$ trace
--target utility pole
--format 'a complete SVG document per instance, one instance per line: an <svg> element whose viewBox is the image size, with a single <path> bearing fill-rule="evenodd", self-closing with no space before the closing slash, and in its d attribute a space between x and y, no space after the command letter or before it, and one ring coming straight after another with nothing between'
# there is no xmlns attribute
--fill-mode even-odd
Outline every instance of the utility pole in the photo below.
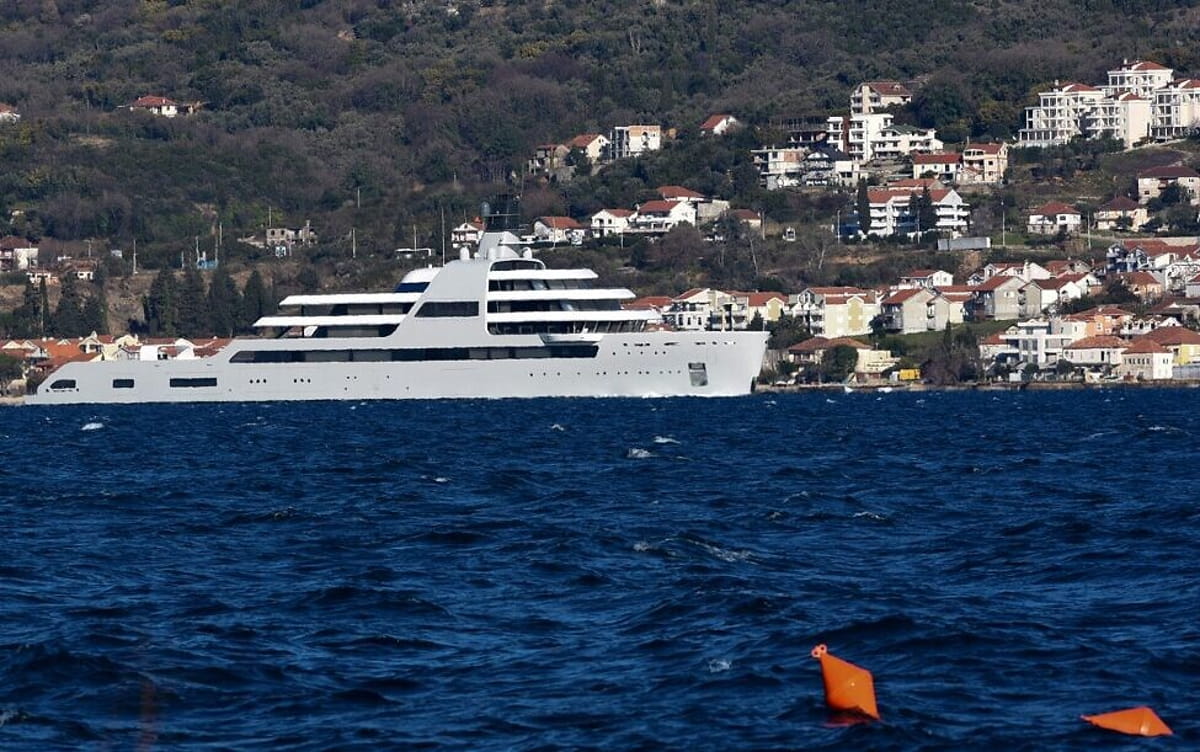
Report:
<svg viewBox="0 0 1200 752"><path fill-rule="evenodd" d="M356 259L356 229L352 227L351 233L352 249L352 259Z"/></svg>

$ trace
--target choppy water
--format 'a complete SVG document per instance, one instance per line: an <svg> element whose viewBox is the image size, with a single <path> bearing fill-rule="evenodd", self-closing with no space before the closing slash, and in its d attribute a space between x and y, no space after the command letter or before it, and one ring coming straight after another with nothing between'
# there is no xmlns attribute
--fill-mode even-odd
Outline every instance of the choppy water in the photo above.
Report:
<svg viewBox="0 0 1200 752"><path fill-rule="evenodd" d="M0 411L0 516L0 747L6 750L419 749L520 750L587 749L1067 750L1200 748L1200 483L1197 390L1115 390L1059 393L936 393L760 395L736 400L574 400L12 409ZM873 671L883 722L845 727L830 723L811 647L818 643ZM1077 716L1150 704L1176 732L1170 739L1141 740L1093 729Z"/></svg>

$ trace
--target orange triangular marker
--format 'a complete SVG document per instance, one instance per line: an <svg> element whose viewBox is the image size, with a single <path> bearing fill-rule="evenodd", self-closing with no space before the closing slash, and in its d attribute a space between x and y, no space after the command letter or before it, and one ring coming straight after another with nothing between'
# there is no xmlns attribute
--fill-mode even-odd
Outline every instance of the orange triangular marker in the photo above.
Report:
<svg viewBox="0 0 1200 752"><path fill-rule="evenodd" d="M815 646L811 655L820 661L824 683L826 703L833 710L843 712L854 712L879 720L880 716L877 708L871 673L867 670L829 654L825 644Z"/></svg>
<svg viewBox="0 0 1200 752"><path fill-rule="evenodd" d="M1172 731L1158 716L1151 708L1143 706L1096 715L1084 715L1080 718L1102 728L1112 730L1127 734L1151 737L1165 735L1172 735Z"/></svg>

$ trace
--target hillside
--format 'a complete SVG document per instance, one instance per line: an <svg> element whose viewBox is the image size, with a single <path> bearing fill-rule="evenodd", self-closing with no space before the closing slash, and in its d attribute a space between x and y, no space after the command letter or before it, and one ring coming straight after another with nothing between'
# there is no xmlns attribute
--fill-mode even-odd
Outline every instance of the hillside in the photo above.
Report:
<svg viewBox="0 0 1200 752"><path fill-rule="evenodd" d="M827 224L840 198L765 194L749 170L747 149L763 142L771 117L840 111L852 86L866 78L898 78L918 87L912 115L950 140L1011 136L1034 92L1056 79L1097 80L1122 57L1149 57L1184 72L1200 73L1200 10L1194 0L1051 0L1036 4L1006 1L908 0L713 3L709 2L398 2L371 0L278 2L17 0L0 9L0 101L16 106L23 120L0 128L0 231L61 240L66 253L92 239L97 249L137 247L145 270L177 262L181 250L213 247L220 232L224 260L266 263L263 250L236 242L273 224L313 222L323 241L305 260L330 267L350 256L350 236L367 257L404 245L439 247L443 226L477 214L478 203L516 176L536 145L632 122L651 122L678 129L679 138L660 158L567 186L521 186L532 209L578 212L634 202L656 185L674 181L761 211L772 221L817 227ZM695 126L714 111L732 111L754 128L720 147L697 142ZM171 119L127 110L129 102L148 94L201 104L197 114ZM802 256L774 265L782 276L822 271L828 248L808 242ZM680 279L705 272L698 267L676 273ZM749 278L765 276L757 257Z"/></svg>

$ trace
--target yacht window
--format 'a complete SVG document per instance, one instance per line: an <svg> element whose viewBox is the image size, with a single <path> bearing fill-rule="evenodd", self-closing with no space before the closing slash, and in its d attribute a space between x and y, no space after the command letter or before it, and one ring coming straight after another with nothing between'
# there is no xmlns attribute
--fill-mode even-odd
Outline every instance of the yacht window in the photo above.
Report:
<svg viewBox="0 0 1200 752"><path fill-rule="evenodd" d="M134 379L113 379L112 386L115 389L127 389L134 388Z"/></svg>
<svg viewBox="0 0 1200 752"><path fill-rule="evenodd" d="M478 301L430 301L425 303L418 309L416 314L417 318L428 317L444 318L457 317L475 317L479 315L479 306Z"/></svg>
<svg viewBox="0 0 1200 752"><path fill-rule="evenodd" d="M77 385L75 379L58 379L50 384L50 389L54 390L65 389L75 389Z"/></svg>
<svg viewBox="0 0 1200 752"><path fill-rule="evenodd" d="M214 377L195 377L193 378L171 378L169 382L170 387L178 388L217 387L217 379Z"/></svg>

